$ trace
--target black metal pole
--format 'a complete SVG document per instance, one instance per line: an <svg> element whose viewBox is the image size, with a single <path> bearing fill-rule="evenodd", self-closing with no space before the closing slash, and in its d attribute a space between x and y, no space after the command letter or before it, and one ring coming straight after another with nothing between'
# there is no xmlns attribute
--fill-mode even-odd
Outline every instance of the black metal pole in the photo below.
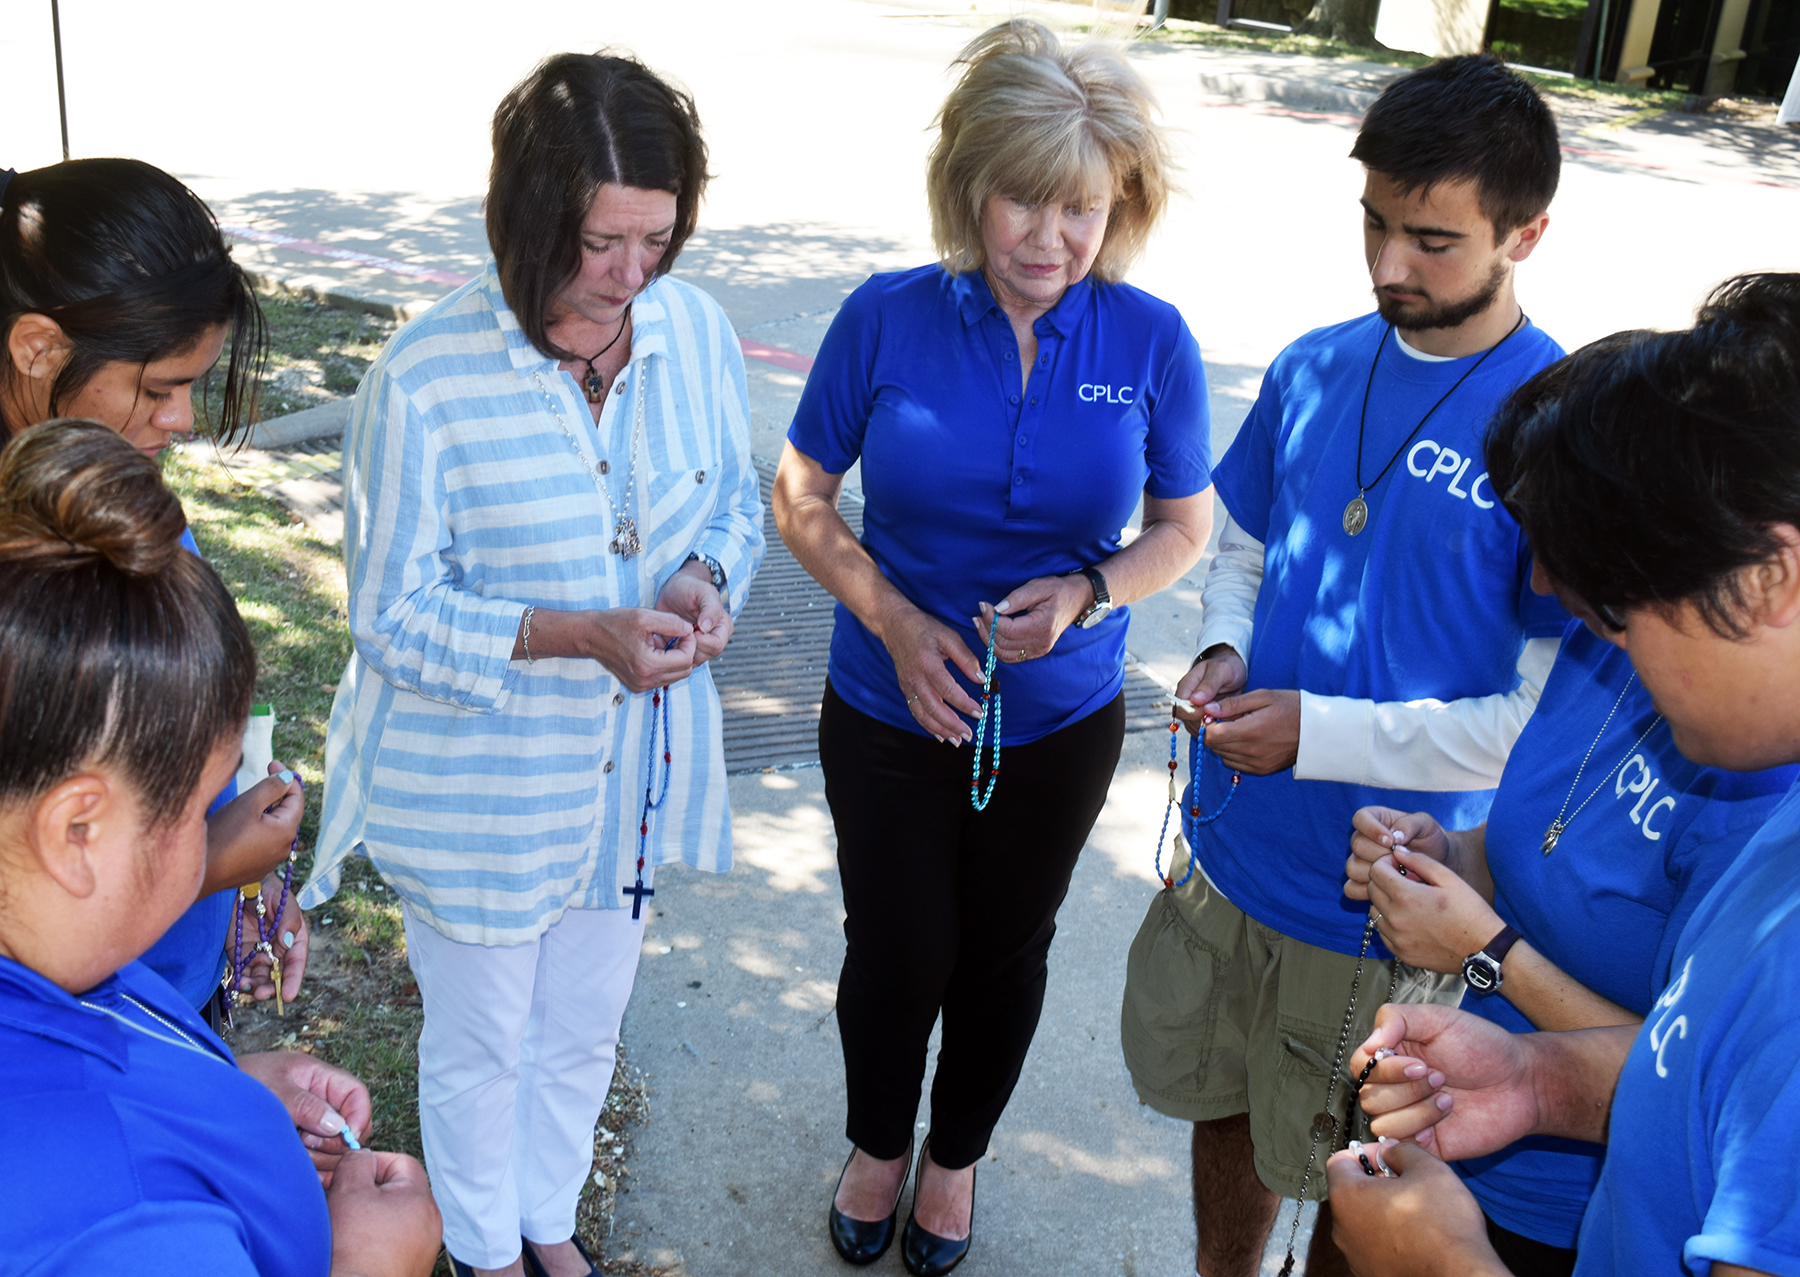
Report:
<svg viewBox="0 0 1800 1277"><path fill-rule="evenodd" d="M51 0L59 112L63 158L66 162L71 158L67 117L59 16L58 0Z"/></svg>

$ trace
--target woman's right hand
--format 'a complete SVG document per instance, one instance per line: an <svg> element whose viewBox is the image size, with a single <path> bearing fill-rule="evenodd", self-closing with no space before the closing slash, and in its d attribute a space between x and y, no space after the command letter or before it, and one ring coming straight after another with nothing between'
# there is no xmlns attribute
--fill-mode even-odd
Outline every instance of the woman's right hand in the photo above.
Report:
<svg viewBox="0 0 1800 1277"><path fill-rule="evenodd" d="M693 624L672 613L642 608L619 608L580 613L583 622L585 655L598 661L633 693L642 693L688 677L696 667L696 636Z"/></svg>
<svg viewBox="0 0 1800 1277"><path fill-rule="evenodd" d="M942 743L960 744L972 738L972 732L957 712L974 717L980 713L980 705L958 684L945 662L953 663L972 683L982 683L983 666L957 632L911 604L898 604L883 621L882 638L895 666L898 684L917 723Z"/></svg>
<svg viewBox="0 0 1800 1277"><path fill-rule="evenodd" d="M1346 865L1345 897L1353 900L1368 901L1370 872L1376 862L1390 855L1396 845L1446 863L1449 852L1448 834L1431 815L1423 812L1405 813L1379 806L1367 806L1354 813L1350 853Z"/></svg>

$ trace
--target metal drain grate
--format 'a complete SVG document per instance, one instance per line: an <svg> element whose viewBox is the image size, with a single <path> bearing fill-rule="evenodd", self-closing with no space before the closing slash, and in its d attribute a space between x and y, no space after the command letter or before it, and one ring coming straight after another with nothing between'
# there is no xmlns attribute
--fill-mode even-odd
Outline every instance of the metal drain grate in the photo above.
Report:
<svg viewBox="0 0 1800 1277"><path fill-rule="evenodd" d="M775 463L760 457L755 460L765 503L764 531L769 547L727 651L712 664L724 709L724 749L727 771L735 774L817 763L817 725L834 618L835 600L809 576L778 537L768 503ZM1125 685L1128 731L1167 728L1166 691L1133 663L1128 666ZM840 507L852 530L861 535L862 506L847 493Z"/></svg>

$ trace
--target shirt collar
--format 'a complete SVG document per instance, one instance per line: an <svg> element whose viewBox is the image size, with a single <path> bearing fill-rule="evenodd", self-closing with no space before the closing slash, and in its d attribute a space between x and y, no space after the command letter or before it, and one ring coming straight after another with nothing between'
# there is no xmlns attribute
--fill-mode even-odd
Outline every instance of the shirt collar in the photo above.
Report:
<svg viewBox="0 0 1800 1277"><path fill-rule="evenodd" d="M40 974L8 958L0 957L0 1025L26 1034L55 1041L93 1055L122 1070L128 1065L128 1051L123 1029L105 1014L82 1007L79 999ZM86 994L90 997L115 993L120 981L117 973Z"/></svg>
<svg viewBox="0 0 1800 1277"><path fill-rule="evenodd" d="M668 284L665 277L657 277L633 300L631 358L633 362L652 356L667 357L671 342L671 323L665 301ZM521 373L544 372L554 369L557 362L537 349L523 330L505 298L494 261L489 259L482 278L482 284L504 339L512 366Z"/></svg>
<svg viewBox="0 0 1800 1277"><path fill-rule="evenodd" d="M953 277L951 282L952 292L965 325L972 325L991 313L1002 312L981 270L974 269ZM1091 273L1068 288L1056 304L1038 320L1034 327L1047 323L1057 335L1066 338L1071 335L1084 315L1093 290Z"/></svg>

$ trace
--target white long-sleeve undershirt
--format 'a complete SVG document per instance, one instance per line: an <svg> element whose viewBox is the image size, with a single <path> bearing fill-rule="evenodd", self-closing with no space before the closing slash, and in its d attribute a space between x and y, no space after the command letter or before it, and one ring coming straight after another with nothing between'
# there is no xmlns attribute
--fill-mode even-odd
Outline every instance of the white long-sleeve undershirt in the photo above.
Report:
<svg viewBox="0 0 1800 1277"><path fill-rule="evenodd" d="M1510 693L1443 701L1386 702L1301 692L1301 724L1295 778L1422 791L1456 791L1494 788L1512 747L1535 708L1561 642L1556 637L1527 640L1517 665L1521 685ZM1227 515L1202 593L1203 612L1197 651L1226 644L1249 662L1255 606L1264 575L1264 546Z"/></svg>

